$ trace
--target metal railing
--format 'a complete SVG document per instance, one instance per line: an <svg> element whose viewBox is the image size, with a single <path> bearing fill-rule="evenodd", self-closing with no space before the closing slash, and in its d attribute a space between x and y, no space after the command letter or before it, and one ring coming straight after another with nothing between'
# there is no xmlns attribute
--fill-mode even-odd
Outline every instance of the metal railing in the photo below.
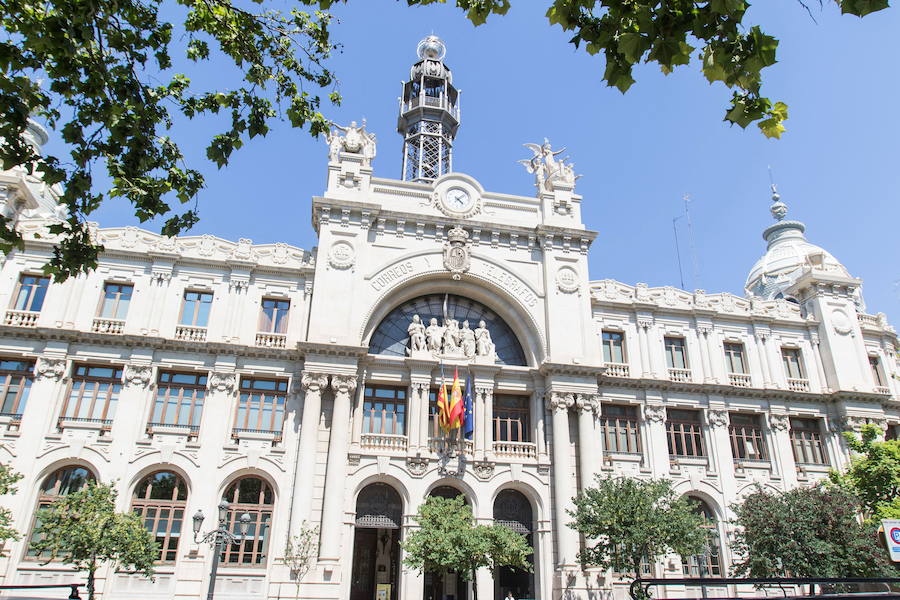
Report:
<svg viewBox="0 0 900 600"><path fill-rule="evenodd" d="M706 597L705 588L742 585L763 586L809 586L809 595L789 596L785 594L782 598L807 598L813 595L816 587L831 586L846 584L884 584L888 591L878 593L877 598L900 598L900 592L891 591L891 587L900 586L900 577L875 578L715 578L699 577L701 578L636 578L630 585L629 593L632 600L642 600L652 598L650 587L681 586L696 586L704 590L703 596ZM858 593L828 593L829 600L872 598L872 593L867 591Z"/></svg>

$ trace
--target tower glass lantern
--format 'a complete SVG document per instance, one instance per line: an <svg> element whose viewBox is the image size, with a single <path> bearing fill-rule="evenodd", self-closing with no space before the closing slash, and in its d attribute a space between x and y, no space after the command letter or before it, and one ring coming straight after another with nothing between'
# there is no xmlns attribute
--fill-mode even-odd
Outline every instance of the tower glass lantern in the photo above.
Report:
<svg viewBox="0 0 900 600"><path fill-rule="evenodd" d="M452 143L459 126L459 92L452 84L452 73L443 61L446 51L444 42L432 34L420 41L417 48L418 60L411 69L409 80L403 85L398 122L398 132L404 136L402 180L428 183L452 170Z"/></svg>

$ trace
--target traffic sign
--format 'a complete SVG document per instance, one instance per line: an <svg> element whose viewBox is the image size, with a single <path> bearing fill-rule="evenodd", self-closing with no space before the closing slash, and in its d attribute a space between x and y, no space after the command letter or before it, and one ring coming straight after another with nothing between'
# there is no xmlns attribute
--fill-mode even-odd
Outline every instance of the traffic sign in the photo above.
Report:
<svg viewBox="0 0 900 600"><path fill-rule="evenodd" d="M895 562L900 562L900 520L893 520L885 519L881 521L884 533L885 539L889 552L891 560Z"/></svg>

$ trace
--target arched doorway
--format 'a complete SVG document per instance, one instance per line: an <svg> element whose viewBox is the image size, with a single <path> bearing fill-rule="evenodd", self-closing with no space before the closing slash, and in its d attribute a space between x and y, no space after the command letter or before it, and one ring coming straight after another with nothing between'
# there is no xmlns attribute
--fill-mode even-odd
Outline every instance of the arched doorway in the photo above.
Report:
<svg viewBox="0 0 900 600"><path fill-rule="evenodd" d="M471 587L474 583L465 581L458 573L448 572L450 573L424 573L424 585L423 600L468 600L471 596ZM450 499L462 496L466 504L470 504L464 494L457 488L448 485L436 486L429 493L429 497L440 497Z"/></svg>
<svg viewBox="0 0 900 600"><path fill-rule="evenodd" d="M713 510L707 502L695 496L688 497L695 502L694 512L702 517L703 521L702 527L706 532L707 541L701 553L682 558L683 572L686 577L722 577L721 560L721 545L718 528L718 520Z"/></svg>
<svg viewBox="0 0 900 600"><path fill-rule="evenodd" d="M533 532L533 513L530 501L520 492L510 489L500 491L494 502L493 515L495 523L506 526L516 532L526 536L529 545L534 549ZM505 598L510 591L515 599L536 598L533 572L505 567L501 567L496 574L494 594L494 598ZM534 554L530 558L533 564Z"/></svg>
<svg viewBox="0 0 900 600"><path fill-rule="evenodd" d="M362 489L357 498L352 570L351 579L350 600L398 600L400 527L402 523L402 499L394 488L384 483L373 483Z"/></svg>

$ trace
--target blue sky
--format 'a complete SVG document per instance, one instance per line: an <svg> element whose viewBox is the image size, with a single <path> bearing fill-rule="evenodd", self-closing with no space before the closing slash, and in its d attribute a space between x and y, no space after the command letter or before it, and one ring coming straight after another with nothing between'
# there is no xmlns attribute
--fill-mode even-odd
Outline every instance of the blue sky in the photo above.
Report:
<svg viewBox="0 0 900 600"><path fill-rule="evenodd" d="M731 93L721 85L708 85L694 66L684 67L665 78L654 65L637 69L637 82L625 96L601 82L602 59L574 49L562 29L549 26L543 15L549 0L515 0L509 14L475 29L454 6L413 7L393 0L352 0L336 9L332 36L344 46L329 64L338 73L343 106L326 108L326 115L340 124L365 117L378 139L376 176L400 178L401 137L396 133L397 99L421 38L432 32L445 39L455 84L462 90L462 122L454 149L455 169L475 176L490 191L532 195L532 179L516 161L530 155L521 144L549 138L555 147L565 147L582 177L578 183L586 226L600 233L590 253L591 278L681 286L671 221L684 211L683 195L689 194L696 270L693 265L685 218L678 221L685 287L741 294L747 271L766 248L760 232L770 224L769 164L791 217L806 222L808 239L832 252L854 275L863 279L868 312L884 312L900 326L900 204L897 199L900 181L897 59L900 55L900 7L861 18L840 15L831 2L813 10L815 23L797 1L758 0L747 18L780 39L779 63L765 71L765 92L789 105L788 131L780 141L767 140L755 129L741 130L720 121ZM283 241L309 249L317 243L310 219L310 198L325 191L326 145L281 121L266 138L249 142L221 172L202 158L212 124L193 124L182 129L181 144L193 166L203 168L208 183L199 200L201 222L191 233L210 233L229 239L247 237L258 243ZM126 205L112 200L90 217L105 226L137 224ZM213 63L196 75L197 82L226 84L221 67Z"/></svg>

